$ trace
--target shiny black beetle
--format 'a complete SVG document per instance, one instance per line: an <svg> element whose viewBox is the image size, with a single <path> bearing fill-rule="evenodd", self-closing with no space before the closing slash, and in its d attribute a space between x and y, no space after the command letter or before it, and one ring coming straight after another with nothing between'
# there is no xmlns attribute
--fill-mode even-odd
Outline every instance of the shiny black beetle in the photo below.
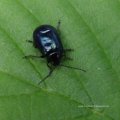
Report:
<svg viewBox="0 0 120 120"><path fill-rule="evenodd" d="M40 81L39 84L42 82L51 75L53 71L57 66L61 66L69 68L71 68L84 71L85 72L86 72L85 70L73 67L68 66L61 64L61 61L63 58L71 60L68 56L67 58L65 53L68 51L73 51L73 49L64 49L60 38L59 33L60 22L59 20L57 27L57 29L50 25L42 25L34 30L33 35L33 41L28 40L28 42L32 42L35 48L39 49L39 50L42 54L42 56L32 56L34 55L25 56L25 58L33 57L40 58L46 58L47 60L47 65L49 68L50 69L49 74Z"/></svg>

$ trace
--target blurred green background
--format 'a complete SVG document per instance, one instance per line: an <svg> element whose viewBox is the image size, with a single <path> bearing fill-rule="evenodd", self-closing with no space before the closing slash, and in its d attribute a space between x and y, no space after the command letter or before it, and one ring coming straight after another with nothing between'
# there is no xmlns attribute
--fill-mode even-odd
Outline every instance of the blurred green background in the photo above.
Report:
<svg viewBox="0 0 120 120"><path fill-rule="evenodd" d="M119 116L120 106L119 102L120 100L120 0L33 0L0 0L0 71L0 120L120 120L120 114ZM32 40L32 34L35 28L43 24L49 24L56 27L58 20L61 20L61 38L65 48L73 48L75 51L67 55L75 59L72 61L64 61L64 64L84 69L88 71L85 73L78 71L60 67L56 68L51 77L46 80L45 84L38 85L37 83L49 72L45 60L33 59L26 60L21 57L31 54L35 55L39 55L39 52L30 44L26 42L27 38Z"/></svg>

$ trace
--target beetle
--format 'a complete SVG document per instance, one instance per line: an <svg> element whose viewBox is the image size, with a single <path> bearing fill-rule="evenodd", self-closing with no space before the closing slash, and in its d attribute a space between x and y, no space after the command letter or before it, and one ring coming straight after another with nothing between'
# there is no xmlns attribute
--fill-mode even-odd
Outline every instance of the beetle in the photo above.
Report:
<svg viewBox="0 0 120 120"><path fill-rule="evenodd" d="M47 65L49 69L49 71L48 75L43 78L38 84L42 83L42 82L50 76L51 76L51 75L53 71L57 66L61 66L74 69L81 70L85 72L86 72L86 71L82 69L69 66L61 64L62 59L64 58L70 60L72 59L66 56L66 52L70 52L74 50L72 49L64 49L63 46L62 41L61 43L60 32L59 34L60 30L59 31L60 24L61 22L59 21L56 29L55 27L54 27L50 25L42 25L36 28L33 33L33 41L28 40L28 42L33 43L33 46L38 49L41 53L43 55L39 56L36 56L30 55L23 57L26 58L45 58L47 61Z"/></svg>

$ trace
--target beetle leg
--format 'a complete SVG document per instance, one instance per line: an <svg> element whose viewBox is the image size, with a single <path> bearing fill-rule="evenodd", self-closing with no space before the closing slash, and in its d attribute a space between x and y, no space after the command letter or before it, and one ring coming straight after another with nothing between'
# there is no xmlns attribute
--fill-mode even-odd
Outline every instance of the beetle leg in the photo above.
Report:
<svg viewBox="0 0 120 120"><path fill-rule="evenodd" d="M34 42L30 40L26 40L26 42L32 43Z"/></svg>
<svg viewBox="0 0 120 120"><path fill-rule="evenodd" d="M72 58L68 57L65 55L63 55L63 58L66 60L74 60Z"/></svg>
<svg viewBox="0 0 120 120"><path fill-rule="evenodd" d="M60 34L60 29L61 21L59 19L57 26L57 30Z"/></svg>
<svg viewBox="0 0 120 120"><path fill-rule="evenodd" d="M38 84L40 84L45 81L48 77L50 77L54 69L47 63L48 69L49 67L49 72L47 76L42 79Z"/></svg>
<svg viewBox="0 0 120 120"><path fill-rule="evenodd" d="M31 43L32 43L35 48L37 48L37 46L34 41L28 40L25 41Z"/></svg>
<svg viewBox="0 0 120 120"><path fill-rule="evenodd" d="M43 78L38 84L42 83L43 82L49 77L50 77L53 71L52 69L51 69L46 77Z"/></svg>
<svg viewBox="0 0 120 120"><path fill-rule="evenodd" d="M65 49L62 51L67 52L71 52L75 50L73 49Z"/></svg>
<svg viewBox="0 0 120 120"><path fill-rule="evenodd" d="M22 57L27 59L30 58L44 58L46 56L41 55L43 56L39 56L30 55Z"/></svg>
<svg viewBox="0 0 120 120"><path fill-rule="evenodd" d="M71 52L75 50L73 49L65 49L63 50L64 52L63 56L65 60L73 60L73 59L67 56L66 57L66 52Z"/></svg>

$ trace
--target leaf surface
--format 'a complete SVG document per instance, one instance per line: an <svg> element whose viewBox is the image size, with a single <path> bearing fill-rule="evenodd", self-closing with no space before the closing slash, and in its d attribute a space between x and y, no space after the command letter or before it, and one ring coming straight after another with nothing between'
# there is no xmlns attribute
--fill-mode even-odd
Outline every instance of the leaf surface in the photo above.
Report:
<svg viewBox="0 0 120 120"><path fill-rule="evenodd" d="M99 120L119 120L120 118L119 112L120 108L119 99L120 101L120 61L120 24L120 0L47 0L36 0L32 1L28 0L1 0L0 3L0 53L1 56L0 61L0 119L3 120L52 120ZM59 19L62 23L60 29L62 42L65 48L73 48L75 52L68 53L67 55L73 58L73 61L64 61L63 64L80 68L85 69L87 72L78 71L60 67L56 68L52 76L39 86L37 83L49 72L45 60L35 59L23 59L24 56L30 54L39 55L39 52L30 44L25 41L31 39L32 39L32 34L35 28L43 24L49 24L56 27Z"/></svg>

